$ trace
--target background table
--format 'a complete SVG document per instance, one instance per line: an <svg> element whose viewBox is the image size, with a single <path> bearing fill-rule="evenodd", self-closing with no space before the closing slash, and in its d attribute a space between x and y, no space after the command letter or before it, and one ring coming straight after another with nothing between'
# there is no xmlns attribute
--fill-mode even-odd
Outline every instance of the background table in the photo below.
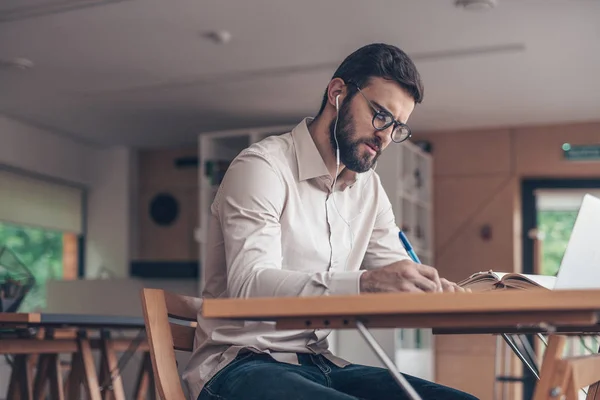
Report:
<svg viewBox="0 0 600 400"><path fill-rule="evenodd" d="M30 326L31 327L37 326L69 328L93 328L116 329L145 329L144 320L142 317L133 317L102 315L72 314L36 313L0 313L0 327Z"/></svg>
<svg viewBox="0 0 600 400"><path fill-rule="evenodd" d="M123 384L118 373L118 363L116 352L143 351L144 355L136 389L136 398L144 398L149 389L153 395L152 372L145 334L144 318L102 315L26 313L0 313L0 331L3 338L0 342L0 353L14 355L13 369L7 399L21 399L42 398L45 385L49 381L52 398L61 399L65 397L65 389L68 398L79 398L80 385L84 386L88 398L95 400L106 397L101 395L101 388L117 400L125 399ZM72 353L71 370L66 384L63 388L58 355L63 353ZM136 338L113 338L110 334L111 330L139 331ZM101 373L97 374L91 349L99 349ZM34 380L30 361L32 357L37 357L37 373ZM97 333L97 338L90 337L92 333ZM100 387L106 383L107 387Z"/></svg>

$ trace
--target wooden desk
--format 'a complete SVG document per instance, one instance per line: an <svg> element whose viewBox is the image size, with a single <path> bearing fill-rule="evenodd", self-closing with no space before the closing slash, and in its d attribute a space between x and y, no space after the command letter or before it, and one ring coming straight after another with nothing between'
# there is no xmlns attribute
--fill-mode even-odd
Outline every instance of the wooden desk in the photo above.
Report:
<svg viewBox="0 0 600 400"><path fill-rule="evenodd" d="M145 332L144 318L100 315L30 313L0 313L0 329L4 330L4 337L0 342L0 354L14 354L15 358L8 395L8 399L41 399L46 382L50 382L51 399L64 399L66 390L68 398L79 398L80 384L84 385L88 399L98 400L107 396L101 395L100 385L110 381L110 388L106 390L115 400L126 399L120 375L111 376L118 367L116 352L129 350L133 345L137 345L137 349L148 353L149 349L145 338L129 339L113 339L107 333L113 329ZM145 361L140 374L137 391L140 399L149 390L154 393L147 375L152 373ZM71 371L63 389L58 356L62 353L72 353ZM101 354L100 362L101 370L98 377L92 354L92 349L99 349ZM29 364L29 356L38 356L35 383ZM44 338L30 334L29 328L39 329L45 332ZM92 339L86 334L94 331L99 331L99 338ZM66 332L60 339L55 333L59 331ZM13 333L12 337L7 337L8 333Z"/></svg>
<svg viewBox="0 0 600 400"><path fill-rule="evenodd" d="M600 313L600 290L567 291L529 290L525 291L503 291L479 293L401 294L367 294L356 296L307 297L232 299L205 299L202 312L204 318L218 318L240 320L263 320L276 322L277 329L343 329L358 328L368 341L364 328L431 328L438 332L457 333L507 333L522 332L527 330L546 333L563 332L579 333L597 331ZM383 359L376 346L369 343L392 373L397 373L389 359Z"/></svg>
<svg viewBox="0 0 600 400"><path fill-rule="evenodd" d="M441 328L490 330L507 327L517 328L534 327L541 329L548 326L567 330L572 327L596 329L600 312L600 290L587 291L561 291L531 290L508 292L417 294L367 294L356 296L301 297L234 299L205 299L202 310L204 318L220 318L244 320L262 320L275 321L278 329L330 328L335 329L356 328L356 321L362 321L365 326L373 328Z"/></svg>

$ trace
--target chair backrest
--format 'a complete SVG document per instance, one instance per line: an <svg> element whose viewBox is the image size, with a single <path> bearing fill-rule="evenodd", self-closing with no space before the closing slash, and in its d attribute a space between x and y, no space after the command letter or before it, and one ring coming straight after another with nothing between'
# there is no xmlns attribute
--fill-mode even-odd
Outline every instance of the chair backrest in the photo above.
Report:
<svg viewBox="0 0 600 400"><path fill-rule="evenodd" d="M175 350L191 352L193 347L197 317L201 304L201 299L192 297L173 294L160 289L150 289L146 288L142 290L142 305L156 387L160 396L164 400L185 400L185 396L181 386L175 356ZM179 320L183 323L170 322L169 318Z"/></svg>
<svg viewBox="0 0 600 400"><path fill-rule="evenodd" d="M567 357L562 356L565 348L566 336L562 335L552 335L548 342L548 346L545 352L542 367L540 379L535 387L534 400L541 400L565 398L568 400L577 400L580 398L579 393L580 389L588 387L586 398L588 400L595 400L600 399L600 354L590 354L581 356Z"/></svg>

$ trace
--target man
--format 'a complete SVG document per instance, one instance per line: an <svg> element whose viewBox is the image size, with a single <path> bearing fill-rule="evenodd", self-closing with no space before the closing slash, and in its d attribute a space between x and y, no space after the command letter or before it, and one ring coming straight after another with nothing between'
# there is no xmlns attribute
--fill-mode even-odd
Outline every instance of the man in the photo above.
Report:
<svg viewBox="0 0 600 400"><path fill-rule="evenodd" d="M406 54L394 46L374 44L359 49L344 60L327 86L317 118L307 118L289 133L268 138L242 151L230 165L212 205L206 259L203 271L205 282L203 298L352 295L369 292L432 292L461 290L455 284L440 278L434 268L412 262L401 245L390 202L373 168L383 149L409 138L410 131L406 123L416 104L422 102L423 88L416 67ZM199 317L195 351L184 376L194 399L255 399L268 400L291 399L405 399L405 394L386 369L351 364L328 351L328 330L277 331L272 322L205 320ZM424 399L473 399L471 395L408 376L406 378Z"/></svg>

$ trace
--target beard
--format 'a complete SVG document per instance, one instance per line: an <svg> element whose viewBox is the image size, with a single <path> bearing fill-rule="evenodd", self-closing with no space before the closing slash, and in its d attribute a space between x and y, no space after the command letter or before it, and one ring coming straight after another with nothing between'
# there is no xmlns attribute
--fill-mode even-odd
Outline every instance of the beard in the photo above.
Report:
<svg viewBox="0 0 600 400"><path fill-rule="evenodd" d="M335 118L330 125L330 141L335 155L336 148L339 144L340 162L353 172L362 173L367 171L373 167L381 153L381 141L378 137L373 136L369 139L355 139L356 133L354 122L352 117L349 112L350 98L344 100L339 112L337 124L337 133L335 125L336 123ZM378 149L374 157L368 152L361 152L360 144L370 144Z"/></svg>

